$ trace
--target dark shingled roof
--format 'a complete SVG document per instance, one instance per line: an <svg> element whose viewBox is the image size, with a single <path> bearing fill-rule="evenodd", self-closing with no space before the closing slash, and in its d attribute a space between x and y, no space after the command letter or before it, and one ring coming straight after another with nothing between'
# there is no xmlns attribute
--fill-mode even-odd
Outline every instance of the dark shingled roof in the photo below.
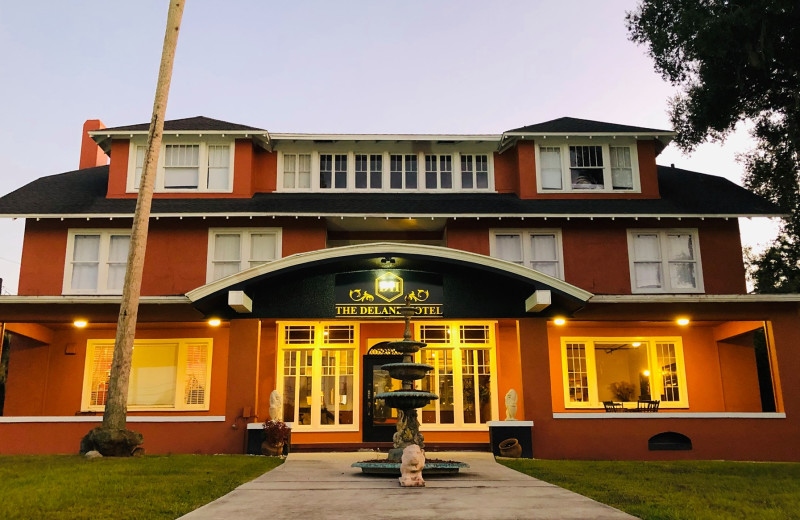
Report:
<svg viewBox="0 0 800 520"><path fill-rule="evenodd" d="M585 133L589 134L606 133L656 133L673 132L670 130L663 130L632 126L568 117L563 117L557 119L513 129L505 132L536 133Z"/></svg>
<svg viewBox="0 0 800 520"><path fill-rule="evenodd" d="M590 193L579 199L520 199L515 194L479 193L428 194L417 193L260 193L247 199L224 198L210 199L206 198L154 199L152 209L154 214L213 214L258 213L358 215L364 214L427 215L553 215L722 215L726 216L749 215L776 215L780 212L774 205L724 178L668 167L658 166L658 177L661 199L620 199L594 198ZM106 199L108 166L100 166L41 178L5 196L0 199L0 215L110 215L133 214L136 199Z"/></svg>
<svg viewBox="0 0 800 520"><path fill-rule="evenodd" d="M164 131L239 131L265 131L264 129L223 121L202 116L172 120L168 120L164 122ZM140 124L100 129L100 133L104 130L111 131L148 131L150 122Z"/></svg>

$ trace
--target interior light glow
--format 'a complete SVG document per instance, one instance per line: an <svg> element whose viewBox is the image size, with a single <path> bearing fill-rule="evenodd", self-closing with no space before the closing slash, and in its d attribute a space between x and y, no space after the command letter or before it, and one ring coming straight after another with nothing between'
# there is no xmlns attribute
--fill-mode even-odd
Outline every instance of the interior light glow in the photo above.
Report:
<svg viewBox="0 0 800 520"><path fill-rule="evenodd" d="M78 319L73 322L73 325L78 328L82 328L86 327L88 323L87 321L82 319Z"/></svg>
<svg viewBox="0 0 800 520"><path fill-rule="evenodd" d="M649 370L645 370L643 373L645 377L646 376L649 377L650 376L650 372Z"/></svg>
<svg viewBox="0 0 800 520"><path fill-rule="evenodd" d="M221 320L218 318L213 318L208 320L208 324L215 327L220 325L221 324Z"/></svg>
<svg viewBox="0 0 800 520"><path fill-rule="evenodd" d="M566 323L566 320L564 318L560 317L556 318L554 320L555 325L562 326Z"/></svg>
<svg viewBox="0 0 800 520"><path fill-rule="evenodd" d="M683 317L678 319L677 320L677 324L683 326L688 325L690 321L688 318Z"/></svg>
<svg viewBox="0 0 800 520"><path fill-rule="evenodd" d="M641 343L639 342L633 342L632 345L633 347L637 347L641 346Z"/></svg>

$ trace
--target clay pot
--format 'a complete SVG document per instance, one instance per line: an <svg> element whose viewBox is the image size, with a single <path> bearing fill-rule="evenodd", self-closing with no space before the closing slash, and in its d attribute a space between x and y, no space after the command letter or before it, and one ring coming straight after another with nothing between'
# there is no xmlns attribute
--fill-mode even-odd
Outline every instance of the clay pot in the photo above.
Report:
<svg viewBox="0 0 800 520"><path fill-rule="evenodd" d="M283 454L284 443L277 444L273 444L263 441L261 446L261 450L263 455L270 456L279 456Z"/></svg>
<svg viewBox="0 0 800 520"><path fill-rule="evenodd" d="M522 447L519 443L517 439L511 438L503 441L498 445L501 456L505 457L514 458L519 458L522 454Z"/></svg>

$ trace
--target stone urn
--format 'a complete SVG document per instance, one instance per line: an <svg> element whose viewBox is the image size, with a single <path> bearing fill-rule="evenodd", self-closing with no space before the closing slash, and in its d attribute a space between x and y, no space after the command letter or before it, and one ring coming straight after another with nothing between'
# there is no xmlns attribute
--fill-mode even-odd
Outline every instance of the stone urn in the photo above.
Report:
<svg viewBox="0 0 800 520"><path fill-rule="evenodd" d="M516 438L511 438L500 442L498 446L501 456L505 457L514 458L519 458L522 454L522 447Z"/></svg>

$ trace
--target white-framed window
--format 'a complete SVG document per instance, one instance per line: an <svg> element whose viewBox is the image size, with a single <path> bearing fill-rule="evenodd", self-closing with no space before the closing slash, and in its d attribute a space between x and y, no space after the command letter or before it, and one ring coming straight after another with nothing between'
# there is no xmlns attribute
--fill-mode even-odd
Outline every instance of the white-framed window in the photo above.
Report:
<svg viewBox="0 0 800 520"><path fill-rule="evenodd" d="M637 149L635 141L629 144L623 142L601 143L589 141L559 143L549 141L536 147L537 181L540 193L567 191L640 192Z"/></svg>
<svg viewBox="0 0 800 520"><path fill-rule="evenodd" d="M229 141L196 141L192 142L183 141L179 142L164 142L159 153L159 160L154 187L155 192L216 192L220 193L231 192L233 187L233 143ZM130 146L129 169L127 192L138 192L144 165L145 146L132 141Z"/></svg>
<svg viewBox="0 0 800 520"><path fill-rule="evenodd" d="M125 275L130 239L130 229L69 229L68 234L65 269L62 294L121 294Z"/></svg>
<svg viewBox="0 0 800 520"><path fill-rule="evenodd" d="M184 338L180 339L161 339L135 340L129 381L128 410L208 410L210 401L211 365L213 340L209 338ZM85 411L102 411L106 403L114 344L114 339L88 340L87 346L81 409Z"/></svg>
<svg viewBox="0 0 800 520"><path fill-rule="evenodd" d="M211 228L209 232L207 282L211 282L242 271L281 258L282 228Z"/></svg>
<svg viewBox="0 0 800 520"><path fill-rule="evenodd" d="M452 156L448 154L436 155L429 154L425 156L425 189L431 190L442 189L453 189L453 169Z"/></svg>
<svg viewBox="0 0 800 520"><path fill-rule="evenodd" d="M561 337L562 370L565 406L569 408L601 408L604 401L622 402L626 407L635 408L638 400L659 400L662 408L675 408L688 407L684 361L681 337L598 337L594 338L580 337Z"/></svg>
<svg viewBox="0 0 800 520"><path fill-rule="evenodd" d="M416 190L418 187L418 156L415 154L392 154L390 157L390 180L389 187L393 190Z"/></svg>
<svg viewBox="0 0 800 520"><path fill-rule="evenodd" d="M490 231L490 256L517 263L556 278L564 279L563 257L561 231L556 229L534 229L530 230L510 229L495 229Z"/></svg>
<svg viewBox="0 0 800 520"><path fill-rule="evenodd" d="M304 154L283 154L283 187L286 189L311 189L311 154Z"/></svg>
<svg viewBox="0 0 800 520"><path fill-rule="evenodd" d="M383 183L383 154L355 154L355 189L361 189L381 190Z"/></svg>
<svg viewBox="0 0 800 520"><path fill-rule="evenodd" d="M319 154L319 185L321 189L348 189L348 154Z"/></svg>
<svg viewBox="0 0 800 520"><path fill-rule="evenodd" d="M461 162L461 187L463 190L486 189L489 187L489 177L488 156L480 154L473 155L465 154L460 155Z"/></svg>
<svg viewBox="0 0 800 520"><path fill-rule="evenodd" d="M355 414L358 409L359 393L356 385L359 381L358 348L358 325L353 323L333 322L278 322L278 347L277 386L281 391L283 398L283 421L293 423L294 431L358 431L358 422Z"/></svg>
<svg viewBox="0 0 800 520"><path fill-rule="evenodd" d="M493 172L493 157L491 153L459 153L446 146L444 151L435 149L424 152L413 152L413 147L407 147L409 152L399 153L382 150L375 145L361 145L357 150L351 151L332 146L318 150L307 146L278 151L278 165L279 191L327 192L332 191L376 191L385 192L412 191L416 193L466 191L490 192L494 189Z"/></svg>
<svg viewBox="0 0 800 520"><path fill-rule="evenodd" d="M699 293L704 291L697 229L646 229L640 230L630 229L628 233L628 246L632 293Z"/></svg>
<svg viewBox="0 0 800 520"><path fill-rule="evenodd" d="M435 367L417 384L420 389L438 394L439 399L432 401L420 411L419 416L423 429L482 429L488 421L497 420L497 392L495 330L495 322L453 322L441 324L417 324L415 328L419 340L427 343L426 347L418 352L417 360Z"/></svg>

